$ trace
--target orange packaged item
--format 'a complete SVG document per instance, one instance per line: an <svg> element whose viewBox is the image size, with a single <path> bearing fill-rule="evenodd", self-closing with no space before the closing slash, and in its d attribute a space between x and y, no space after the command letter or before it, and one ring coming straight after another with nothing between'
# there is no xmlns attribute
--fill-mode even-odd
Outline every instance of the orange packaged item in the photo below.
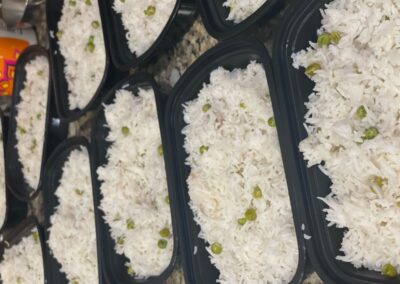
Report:
<svg viewBox="0 0 400 284"><path fill-rule="evenodd" d="M13 88L13 82L15 67L16 62L19 56L22 52L29 44L27 40L12 38L4 37L0 37L0 96L11 96Z"/></svg>

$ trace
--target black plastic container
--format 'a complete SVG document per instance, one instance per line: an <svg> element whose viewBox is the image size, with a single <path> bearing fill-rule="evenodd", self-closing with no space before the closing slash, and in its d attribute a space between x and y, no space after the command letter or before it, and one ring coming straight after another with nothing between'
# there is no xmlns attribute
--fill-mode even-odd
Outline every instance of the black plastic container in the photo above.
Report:
<svg viewBox="0 0 400 284"><path fill-rule="evenodd" d="M240 23L236 23L226 20L229 14L229 9L223 6L223 3L227 0L197 0L203 22L209 34L215 38L222 40L230 38L247 31L263 22L267 21L275 15L283 6L283 0L268 0L257 10L251 15Z"/></svg>
<svg viewBox="0 0 400 284"><path fill-rule="evenodd" d="M270 59L266 50L262 44L255 39L249 38L243 41L234 40L222 43L207 52L196 61L181 78L174 89L166 109L167 147L168 160L170 163L168 175L170 187L176 189L180 206L180 221L182 229L180 234L186 283L215 283L220 274L210 261L209 254L206 249L206 242L199 237L200 227L194 220L193 213L189 205L190 198L186 181L190 173L190 167L184 164L187 157L184 147L184 136L181 131L186 124L183 118L183 104L196 98L204 83L209 83L210 73L221 66L229 70L236 68L244 68L253 60L262 64L266 71L277 128L282 152L286 151L285 144L284 115L281 111L281 106L275 92L275 84L272 74ZM305 246L301 229L304 217L296 208L303 205L299 202L299 192L293 189L289 193L294 215L294 220L298 242L299 256L297 271L291 283L301 283L307 267ZM197 254L193 254L195 247L197 247Z"/></svg>
<svg viewBox="0 0 400 284"><path fill-rule="evenodd" d="M51 81L49 77L49 86L47 100L46 118L43 142L42 161L41 165L39 182L37 188L31 188L24 179L22 171L22 165L19 160L18 152L16 148L17 140L16 136L17 128L16 118L18 111L16 107L21 100L20 93L24 87L24 83L26 79L25 65L39 56L44 56L48 59L48 54L46 50L39 46L30 46L22 53L17 62L15 70L14 84L11 113L9 124L9 129L6 154L6 166L7 182L10 189L17 198L22 201L27 201L35 197L40 187L44 164L48 155L47 146L47 139L50 121L51 89Z"/></svg>
<svg viewBox="0 0 400 284"><path fill-rule="evenodd" d="M121 284L142 283L164 283L173 270L177 258L178 246L178 229L176 220L177 216L177 205L175 201L175 192L174 188L169 187L169 193L172 219L173 237L174 244L173 253L169 266L158 276L150 277L146 280L133 278L128 275L125 264L129 260L125 257L117 254L114 249L115 243L110 234L110 228L105 222L103 217L104 213L99 208L96 221L99 229L98 237L101 249L99 255L101 258L103 274L105 283L117 283ZM107 127L103 107L98 112L93 124L91 140L93 162L92 167L92 180L96 202L96 206L100 205L101 197L101 182L98 180L96 171L98 167L107 164L107 149L113 144L106 140L110 129ZM161 137L165 152L165 130L163 127L164 107L166 98L159 92L158 87L152 77L142 74L141 75L131 76L125 79L115 86L104 99L103 103L108 104L113 103L115 96L115 92L120 89L124 89L132 92L136 95L139 88L152 89L154 90L160 128ZM167 168L167 160L165 162Z"/></svg>
<svg viewBox="0 0 400 284"><path fill-rule="evenodd" d="M46 255L44 239L44 230L42 226L38 222L36 218L32 216L30 216L18 223L14 228L9 230L4 234L4 238L0 244L0 262L3 261L4 250L18 244L24 237L30 237L32 229L36 226L39 236L39 243L40 241L42 255L44 276L46 273L46 269L45 265L46 261ZM44 278L45 280L43 284L47 283L45 276ZM41 284L40 282L36 284Z"/></svg>
<svg viewBox="0 0 400 284"><path fill-rule="evenodd" d="M13 196L7 185L7 181L3 190L5 192L0 194L5 194L6 208L4 220L0 220L0 234L9 228L11 228L22 221L27 215L27 203L19 201L16 197ZM8 133L8 121L9 121L8 117L1 116L1 124L3 136L2 135L3 145L3 151L4 155L0 159L4 159L4 165L6 164L5 155L6 149L6 145ZM5 175L5 181L7 177L4 169L4 173L0 173Z"/></svg>
<svg viewBox="0 0 400 284"><path fill-rule="evenodd" d="M86 108L70 110L68 100L68 85L64 73L65 60L59 49L59 47L56 36L55 36L58 30L58 23L60 19L64 0L46 0L46 11L47 23L49 34L49 42L50 50L49 55L52 72L53 85L55 93L55 99L57 111L61 119L66 122L69 122L77 119L89 111L96 109L101 102L101 94L103 93L103 89L106 89L113 85L118 78L125 75L123 73L116 70L110 61L109 51L107 45L107 36L105 33L105 24L102 22L105 47L105 51L106 59L103 78L92 98L86 106Z"/></svg>
<svg viewBox="0 0 400 284"><path fill-rule="evenodd" d="M51 156L46 164L43 180L44 213L44 220L46 248L47 254L46 270L47 272L46 278L49 283L55 283L59 284L68 283L66 275L60 271L61 266L51 253L47 243L49 239L50 232L48 231L51 226L50 219L55 212L55 208L60 204L55 193L59 185L63 173L62 169L70 154L74 150L87 148L89 155L89 146L87 140L81 137L75 137L67 140L58 146ZM99 280L101 274L99 268ZM98 266L100 269L100 262L98 262ZM99 249L97 249L98 253Z"/></svg>
<svg viewBox="0 0 400 284"><path fill-rule="evenodd" d="M304 69L297 70L292 67L292 54L308 47L310 41L316 42L317 36L316 32L321 26L321 18L320 9L324 9L324 4L331 2L326 0L319 0L305 1L299 0L285 15L282 26L275 41L273 58L277 81L277 90L287 108L285 115L288 121L290 130L284 144L288 151L283 153L289 163L286 163L287 171L291 173L288 177L292 182L288 185L292 191L296 189L302 191L309 221L306 227L308 233L312 238L306 242L308 253L313 266L325 283L349 283L353 284L392 283L400 283L400 279L389 279L375 272L364 269L357 269L349 263L339 261L335 257L342 254L339 250L342 241L344 230L334 226L328 227L328 223L325 218L327 214L321 210L328 207L316 197L324 197L330 193L331 180L316 167L308 168L298 148L299 142L308 136L303 126L306 109L304 103L308 101L308 97L312 92L314 84L304 73Z"/></svg>
<svg viewBox="0 0 400 284"><path fill-rule="evenodd" d="M121 15L116 13L112 7L114 0L99 0L100 9L101 11L103 24L113 63L118 69L125 71L131 68L148 62L155 59L168 49L178 42L191 26L197 16L197 12L195 0L177 0L175 7L168 21L163 30L151 47L144 53L138 57L130 51L126 37L127 30L125 30L121 19Z"/></svg>

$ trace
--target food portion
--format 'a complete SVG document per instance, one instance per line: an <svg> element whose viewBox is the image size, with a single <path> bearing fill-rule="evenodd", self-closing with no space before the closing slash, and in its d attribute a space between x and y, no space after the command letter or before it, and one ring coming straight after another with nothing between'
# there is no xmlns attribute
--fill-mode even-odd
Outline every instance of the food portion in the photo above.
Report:
<svg viewBox="0 0 400 284"><path fill-rule="evenodd" d="M2 227L5 221L7 209L6 196L6 190L5 171L5 165L4 144L4 139L3 130L1 126L1 124L0 126L0 228ZM2 122L0 118L0 124L3 123Z"/></svg>
<svg viewBox="0 0 400 284"><path fill-rule="evenodd" d="M293 55L294 67L305 67L305 72L315 83L314 91L306 104L308 110L305 116L305 126L309 136L300 143L300 149L309 167L317 166L332 180L331 193L321 199L328 207L325 211L329 226L345 229L338 259L345 262L350 262L357 268L362 267L378 271L389 277L394 277L400 270L400 255L398 249L400 245L400 105L398 75L400 68L400 48L399 6L392 1L359 0L355 1L335 0L328 4L323 12L322 26L318 31L318 40L308 48Z"/></svg>
<svg viewBox="0 0 400 284"><path fill-rule="evenodd" d="M197 98L184 104L184 119L187 124L182 132L185 136L184 147L188 156L186 162L192 169L187 181L191 201L190 206L201 229L200 235L208 244L211 261L220 272L219 283L289 283L292 279L298 266L298 249L293 220L284 171L265 71L260 63L252 62L246 68L229 71L221 67L210 73L210 84L204 84Z"/></svg>
<svg viewBox="0 0 400 284"><path fill-rule="evenodd" d="M0 263L0 275L2 283L6 284L38 283L44 283L44 270L43 265L42 250L40 242L39 234L36 228L32 230L32 231L30 236L25 237L17 244L5 249L3 256L3 259Z"/></svg>
<svg viewBox="0 0 400 284"><path fill-rule="evenodd" d="M176 0L149 0L145 1L141 0L131 0L127 1L123 0L114 0L113 8L117 13L121 15L121 19L124 27L127 33L126 37L130 51L138 57L145 53L150 48L160 35L165 27L176 5Z"/></svg>
<svg viewBox="0 0 400 284"><path fill-rule="evenodd" d="M98 276L95 219L89 159L88 153L86 149L82 147L81 149L72 151L69 156L63 167L63 173L55 193L59 203L50 219L51 223L49 230L49 237L48 244L54 257L61 265L61 271L65 273L70 284L86 284L98 283Z"/></svg>
<svg viewBox="0 0 400 284"><path fill-rule="evenodd" d="M25 65L26 77L23 88L20 92L20 101L16 106L16 146L19 160L22 166L22 171L25 181L33 190L37 189L39 183L41 171L43 148L46 123L48 95L49 83L49 63L47 58L43 56L39 56Z"/></svg>
<svg viewBox="0 0 400 284"><path fill-rule="evenodd" d="M100 208L104 211L105 222L111 227L111 235L115 243L115 249L116 253L125 255L129 260L126 264L127 273L133 277L144 278L161 274L168 266L171 260L174 246L171 216L162 145L154 91L150 89L140 88L136 95L125 89L117 90L114 102L105 106L104 112L109 132L107 140L112 143L107 152L108 163L97 169L98 177L102 183L100 188L102 196Z"/></svg>
<svg viewBox="0 0 400 284"><path fill-rule="evenodd" d="M263 5L268 1L266 0L228 0L223 3L223 6L228 8L229 10L229 14L227 18L228 21L232 21L235 23L239 23L241 22L250 16L255 12Z"/></svg>
<svg viewBox="0 0 400 284"><path fill-rule="evenodd" d="M105 46L98 3L96 0L65 0L62 10L62 15L58 23L58 30L56 34L60 51L65 60L64 72L68 87L68 101L70 110L79 109L84 109L93 97L102 81L105 72L106 62Z"/></svg>

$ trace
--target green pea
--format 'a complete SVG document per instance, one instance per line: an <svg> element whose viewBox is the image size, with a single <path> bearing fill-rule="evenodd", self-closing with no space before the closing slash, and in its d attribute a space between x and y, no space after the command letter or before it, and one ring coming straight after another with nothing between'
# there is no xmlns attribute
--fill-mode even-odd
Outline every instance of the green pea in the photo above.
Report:
<svg viewBox="0 0 400 284"><path fill-rule="evenodd" d="M62 39L61 38L63 34L64 33L60 30L56 32L56 36L58 39Z"/></svg>
<svg viewBox="0 0 400 284"><path fill-rule="evenodd" d="M336 44L338 44L341 38L341 36L339 32L335 31L333 32L331 32L330 35L331 41Z"/></svg>
<svg viewBox="0 0 400 284"><path fill-rule="evenodd" d="M83 194L83 190L80 190L78 187L77 189L76 187L75 192L78 196L82 196Z"/></svg>
<svg viewBox="0 0 400 284"><path fill-rule="evenodd" d="M362 138L365 140L371 140L375 138L379 133L379 130L375 127L370 127L366 129L365 128L364 134Z"/></svg>
<svg viewBox="0 0 400 284"><path fill-rule="evenodd" d="M372 182L378 186L380 188L381 188L388 182L386 178L383 178L379 176L372 176L371 181Z"/></svg>
<svg viewBox="0 0 400 284"><path fill-rule="evenodd" d="M329 45L331 42L331 35L329 33L326 33L319 35L317 39L317 43L319 47L321 47Z"/></svg>
<svg viewBox="0 0 400 284"><path fill-rule="evenodd" d="M388 277L393 278L397 276L397 271L395 267L389 263L387 263L382 267L381 274Z"/></svg>
<svg viewBox="0 0 400 284"><path fill-rule="evenodd" d="M158 246L160 249L164 249L166 248L168 243L167 240L163 239L160 239L158 242Z"/></svg>
<svg viewBox="0 0 400 284"><path fill-rule="evenodd" d="M240 108L245 109L246 108L246 104L242 102L239 104Z"/></svg>
<svg viewBox="0 0 400 284"><path fill-rule="evenodd" d="M135 227L135 223L130 217L126 222L127 229L129 230L133 230Z"/></svg>
<svg viewBox="0 0 400 284"><path fill-rule="evenodd" d="M95 20L96 21L92 21L91 26L95 29L99 28L100 24L99 21Z"/></svg>
<svg viewBox="0 0 400 284"><path fill-rule="evenodd" d="M253 188L253 192L252 194L255 199L259 199L262 198L262 194L263 196L261 188L257 185Z"/></svg>
<svg viewBox="0 0 400 284"><path fill-rule="evenodd" d="M40 120L42 116L42 114L41 113L37 113L36 116L37 120Z"/></svg>
<svg viewBox="0 0 400 284"><path fill-rule="evenodd" d="M130 130L127 126L123 126L121 129L122 134L126 137L127 136L129 135L130 131Z"/></svg>
<svg viewBox="0 0 400 284"><path fill-rule="evenodd" d="M158 154L161 156L163 155L163 146L161 145L159 145L157 149Z"/></svg>
<svg viewBox="0 0 400 284"><path fill-rule="evenodd" d="M274 117L270 117L267 122L270 127L276 127L276 123Z"/></svg>
<svg viewBox="0 0 400 284"><path fill-rule="evenodd" d="M364 106L362 105L358 107L356 111L356 114L357 118L361 120L367 116L367 112Z"/></svg>
<svg viewBox="0 0 400 284"><path fill-rule="evenodd" d="M93 53L95 49L95 44L92 42L88 42L86 45L85 51L88 52Z"/></svg>
<svg viewBox="0 0 400 284"><path fill-rule="evenodd" d="M33 138L32 143L30 147L30 151L33 152L37 146L37 142L35 138Z"/></svg>
<svg viewBox="0 0 400 284"><path fill-rule="evenodd" d="M91 43L95 42L94 41L94 37L92 34L89 38L88 42Z"/></svg>
<svg viewBox="0 0 400 284"><path fill-rule="evenodd" d="M400 201L397 201L396 204L397 207L400 208Z"/></svg>
<svg viewBox="0 0 400 284"><path fill-rule="evenodd" d="M159 235L164 238L168 238L170 235L170 230L167 228L163 228L163 229L159 231Z"/></svg>
<svg viewBox="0 0 400 284"><path fill-rule="evenodd" d="M247 219L245 218L239 218L237 221L238 224L242 226L247 222Z"/></svg>
<svg viewBox="0 0 400 284"><path fill-rule="evenodd" d="M314 76L316 71L321 69L321 65L318 63L313 63L308 66L307 67L305 71L305 73L308 77L312 77Z"/></svg>
<svg viewBox="0 0 400 284"><path fill-rule="evenodd" d="M20 134L26 134L27 133L26 129L20 126L17 126L17 129Z"/></svg>
<svg viewBox="0 0 400 284"><path fill-rule="evenodd" d="M207 146L201 145L203 146L199 147L199 150L200 154L203 154L209 150L209 147Z"/></svg>
<svg viewBox="0 0 400 284"><path fill-rule="evenodd" d="M37 73L38 76L43 76L44 72L44 70L39 70Z"/></svg>
<svg viewBox="0 0 400 284"><path fill-rule="evenodd" d="M214 242L211 246L211 250L213 254L217 255L221 254L223 249L221 244L217 242Z"/></svg>
<svg viewBox="0 0 400 284"><path fill-rule="evenodd" d="M16 279L16 282L19 283L17 284L22 283L23 279L22 281L22 277L18 276Z"/></svg>
<svg viewBox="0 0 400 284"><path fill-rule="evenodd" d="M76 6L76 1L74 0L69 0L69 5L72 6Z"/></svg>
<svg viewBox="0 0 400 284"><path fill-rule="evenodd" d="M36 230L35 232L32 232L32 236L36 244L37 243L39 242L39 234Z"/></svg>
<svg viewBox="0 0 400 284"><path fill-rule="evenodd" d="M385 14L384 18L386 21L390 20L390 17L386 15Z"/></svg>
<svg viewBox="0 0 400 284"><path fill-rule="evenodd" d="M210 110L211 106L211 104L207 103L203 105L202 110L204 112L208 112Z"/></svg>
<svg viewBox="0 0 400 284"><path fill-rule="evenodd" d="M144 14L147 16L153 16L156 12L156 7L152 5L149 5L146 9L145 11L144 9Z"/></svg>
<svg viewBox="0 0 400 284"><path fill-rule="evenodd" d="M91 0L85 0L85 4L89 6L93 4L92 3Z"/></svg>
<svg viewBox="0 0 400 284"><path fill-rule="evenodd" d="M121 237L117 237L117 244L121 246L124 245L125 241L125 237L123 236L119 236Z"/></svg>
<svg viewBox="0 0 400 284"><path fill-rule="evenodd" d="M245 214L245 218L249 221L255 221L257 217L257 214L255 209L254 208L250 208L246 210Z"/></svg>
<svg viewBox="0 0 400 284"><path fill-rule="evenodd" d="M72 284L79 284L79 281L77 279L73 279L71 283Z"/></svg>
<svg viewBox="0 0 400 284"><path fill-rule="evenodd" d="M165 203L170 204L170 200L169 196L166 196L164 199Z"/></svg>
<svg viewBox="0 0 400 284"><path fill-rule="evenodd" d="M135 272L133 268L131 267L133 266L128 266L127 271L128 275L132 277L135 275Z"/></svg>

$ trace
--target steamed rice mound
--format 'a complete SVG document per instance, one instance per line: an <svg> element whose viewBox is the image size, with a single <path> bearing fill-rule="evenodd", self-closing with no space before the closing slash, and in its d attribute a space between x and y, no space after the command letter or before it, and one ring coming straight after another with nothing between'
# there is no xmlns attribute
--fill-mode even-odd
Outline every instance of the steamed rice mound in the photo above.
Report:
<svg viewBox="0 0 400 284"><path fill-rule="evenodd" d="M297 268L298 260L298 251L293 219L275 124L273 118L273 112L265 72L261 64L252 62L244 69L225 70L221 67L210 73L210 84L204 84L197 98L184 104L184 119L187 124L182 132L185 136L184 148L188 156L186 163L192 168L187 181L191 201L190 206L194 214L195 220L201 227L200 235L209 245L208 250L212 262L220 272L219 283L287 283L291 281Z"/></svg>
<svg viewBox="0 0 400 284"><path fill-rule="evenodd" d="M110 130L107 139L112 144L107 151L108 163L97 169L98 178L102 183L100 188L102 196L100 208L104 211L105 222L110 226L110 233L115 242L115 249L116 253L125 255L129 260L126 264L127 273L138 278L145 278L161 274L168 266L171 261L174 245L168 192L161 139L154 92L152 89L139 88L137 96L127 90L122 89L117 92L113 103L105 106L105 117Z"/></svg>
<svg viewBox="0 0 400 284"><path fill-rule="evenodd" d="M58 42L60 51L65 60L64 72L66 80L68 84L68 101L70 110L79 109L81 110L85 108L94 96L103 78L106 65L106 57L105 48L99 8L97 0L64 0L64 4L62 10L62 15L58 23L58 31L56 35Z"/></svg>
<svg viewBox="0 0 400 284"><path fill-rule="evenodd" d="M44 273L42 251L38 232L36 228L32 230L31 235L25 237L18 243L9 248L6 248L3 255L3 259L0 263L0 275L2 283L6 284L23 283L44 283Z"/></svg>
<svg viewBox="0 0 400 284"><path fill-rule="evenodd" d="M83 148L71 152L63 167L63 173L58 187L55 193L59 203L50 219L51 225L49 229L49 237L48 244L54 257L61 265L61 271L66 274L69 283L79 283L91 284L98 283L98 277L96 235L93 198L89 159L87 149Z"/></svg>
<svg viewBox="0 0 400 284"><path fill-rule="evenodd" d="M263 5L268 1L266 0L228 0L223 3L223 6L229 8L229 14L227 18L227 20L232 21L235 23L239 23L241 22L250 16L255 12Z"/></svg>
<svg viewBox="0 0 400 284"><path fill-rule="evenodd" d="M33 190L37 189L39 183L41 171L43 148L44 138L46 126L46 122L49 81L49 63L47 58L43 56L39 56L25 65L26 77L23 88L20 93L20 102L16 106L17 110L16 121L17 125L16 130L16 137L17 141L16 146L19 162L21 163L23 176L26 182Z"/></svg>
<svg viewBox="0 0 400 284"><path fill-rule="evenodd" d="M363 267L372 270L381 271L388 264L400 272L400 178L400 103L398 74L400 73L400 8L396 1L376 0L360 0L354 1L336 0L329 3L323 12L322 27L318 31L319 43L310 43L310 47L293 55L294 67L306 67L306 72L315 83L314 91L306 104L305 126L309 136L301 142L300 149L309 167L317 166L332 180L331 193L320 199L329 206L325 210L328 225L345 229L338 259L353 264L356 268Z"/></svg>
<svg viewBox="0 0 400 284"><path fill-rule="evenodd" d="M113 9L121 15L122 22L124 27L127 32L127 40L130 51L138 57L145 53L153 44L161 34L171 15L176 5L176 0L129 0L124 1L118 0L114 0Z"/></svg>

